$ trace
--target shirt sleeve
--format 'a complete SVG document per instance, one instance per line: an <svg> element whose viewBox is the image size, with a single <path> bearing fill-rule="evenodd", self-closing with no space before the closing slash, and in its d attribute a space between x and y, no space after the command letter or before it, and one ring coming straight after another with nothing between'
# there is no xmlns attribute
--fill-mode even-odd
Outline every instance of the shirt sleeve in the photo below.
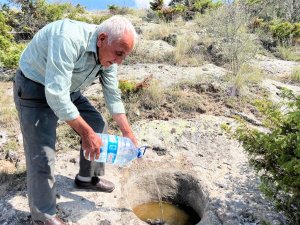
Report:
<svg viewBox="0 0 300 225"><path fill-rule="evenodd" d="M48 50L46 70L45 79L45 93L47 102L56 115L60 120L65 121L72 120L79 116L79 112L76 107L72 102L70 98L70 91L72 74L74 67L74 63L77 58L77 50L76 46L71 39L60 35L56 35L49 39L48 44Z"/></svg>
<svg viewBox="0 0 300 225"><path fill-rule="evenodd" d="M103 93L106 104L107 107L110 113L110 114L114 114L125 113L125 109L121 99L121 92L119 88L118 89L117 70L117 64L113 64L113 65L109 67L110 68L104 70L99 79L102 86Z"/></svg>

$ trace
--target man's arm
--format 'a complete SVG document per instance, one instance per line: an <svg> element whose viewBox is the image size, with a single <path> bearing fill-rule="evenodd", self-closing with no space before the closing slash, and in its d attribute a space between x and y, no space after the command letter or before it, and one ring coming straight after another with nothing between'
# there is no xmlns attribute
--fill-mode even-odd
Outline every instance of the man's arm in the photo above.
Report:
<svg viewBox="0 0 300 225"><path fill-rule="evenodd" d="M100 148L103 144L101 139L93 130L84 120L81 116L78 116L75 120L66 121L67 125L68 124L81 136L82 140L82 148L87 151L85 153L85 158L88 158L89 154L91 159L94 159L94 155L96 159L99 158L100 154Z"/></svg>
<svg viewBox="0 0 300 225"><path fill-rule="evenodd" d="M130 138L136 147L138 147L138 143L134 135L127 119L126 115L122 113L118 113L120 114L113 114L112 116L113 118L117 123L124 137L126 137Z"/></svg>
<svg viewBox="0 0 300 225"><path fill-rule="evenodd" d="M125 112L124 106L121 99L121 92L118 87L117 72L117 65L113 64L110 68L106 69L103 74L99 77L101 85L102 85L104 97L105 99L106 105L109 111L113 118L117 123L124 137L126 137L130 138L136 147L138 147L138 143L134 135L126 117Z"/></svg>

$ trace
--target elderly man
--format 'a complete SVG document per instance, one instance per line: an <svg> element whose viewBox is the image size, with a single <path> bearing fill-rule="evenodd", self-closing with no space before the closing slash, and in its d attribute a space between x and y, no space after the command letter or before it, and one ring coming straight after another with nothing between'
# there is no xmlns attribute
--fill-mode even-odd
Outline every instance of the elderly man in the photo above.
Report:
<svg viewBox="0 0 300 225"><path fill-rule="evenodd" d="M117 74L117 64L121 64L125 57L130 54L134 46L137 35L133 26L127 19L119 16L114 16L97 26L67 19L50 23L37 33L22 54L19 64L19 69L14 80L14 97L19 116L26 158L27 172L27 186L30 210L34 224L66 224L56 216L56 186L54 174L56 131L57 121L65 121L81 136L80 165L79 171L75 178L75 183L78 188L91 189L98 191L109 192L114 191L114 183L98 177L104 174L104 165L86 160L82 149L92 156L99 157L99 150L102 142L95 132L106 132L107 127L105 119L101 115L79 91L85 88L98 78L101 84L106 104L113 118L117 123L123 135L129 138L137 145L136 139L127 120L118 87Z"/></svg>

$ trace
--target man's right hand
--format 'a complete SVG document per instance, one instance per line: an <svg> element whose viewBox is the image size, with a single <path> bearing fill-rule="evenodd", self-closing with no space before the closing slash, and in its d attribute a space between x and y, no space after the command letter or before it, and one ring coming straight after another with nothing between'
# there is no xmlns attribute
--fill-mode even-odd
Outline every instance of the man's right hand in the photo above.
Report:
<svg viewBox="0 0 300 225"><path fill-rule="evenodd" d="M87 134L85 134L81 136L82 140L82 149L85 150L85 155L84 155L86 159L90 156L90 160L93 161L94 159L98 159L100 155L100 147L103 146L103 143L100 137L94 132L93 133Z"/></svg>
<svg viewBox="0 0 300 225"><path fill-rule="evenodd" d="M90 154L90 159L93 161L95 158L98 159L100 155L100 148L103 144L102 140L84 120L80 115L76 119L68 121L65 121L81 136L82 140L82 147L84 151L85 149L85 158L87 159Z"/></svg>

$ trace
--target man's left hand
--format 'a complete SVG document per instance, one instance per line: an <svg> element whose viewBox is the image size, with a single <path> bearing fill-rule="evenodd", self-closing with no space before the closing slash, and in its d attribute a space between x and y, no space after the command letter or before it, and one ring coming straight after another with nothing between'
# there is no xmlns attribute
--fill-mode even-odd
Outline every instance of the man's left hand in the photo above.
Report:
<svg viewBox="0 0 300 225"><path fill-rule="evenodd" d="M138 148L138 143L136 138L132 132L128 132L130 133L123 133L123 137L127 137L128 138L132 141L136 148L137 146Z"/></svg>

